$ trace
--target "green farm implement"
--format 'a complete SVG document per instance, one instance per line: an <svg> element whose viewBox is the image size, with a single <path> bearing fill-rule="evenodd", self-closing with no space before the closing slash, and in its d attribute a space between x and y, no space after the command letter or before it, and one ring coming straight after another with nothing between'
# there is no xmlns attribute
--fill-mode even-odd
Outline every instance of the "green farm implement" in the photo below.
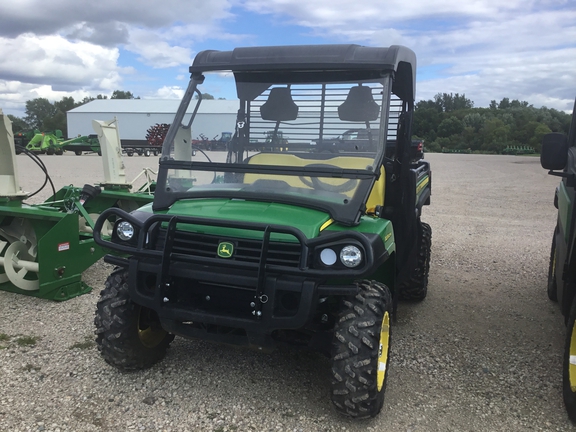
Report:
<svg viewBox="0 0 576 432"><path fill-rule="evenodd" d="M35 131L34 135L26 145L26 149L33 152L38 153L45 153L49 155L55 154L59 155L63 154L63 150L61 144L63 138L61 130L57 130L53 132L43 132Z"/></svg>
<svg viewBox="0 0 576 432"><path fill-rule="evenodd" d="M73 152L78 156L83 154L83 152L88 152L97 153L101 156L101 149L99 141L97 135L94 134L86 136L80 136L61 142L60 145L64 151L69 151Z"/></svg>
<svg viewBox="0 0 576 432"><path fill-rule="evenodd" d="M94 242L92 232L96 217L106 209L115 208L130 211L152 201L152 190L151 171L144 171L148 179L143 189L131 193L132 184L126 181L120 154L120 146L115 122L93 122L103 149L104 182L96 186L86 185L82 188L67 186L56 192L53 187L53 195L41 204L25 204L25 200L33 195L22 191L19 186L14 139L10 120L0 111L0 173L0 290L55 300L65 300L88 292L91 288L82 282L81 274L104 255L104 250ZM46 174L46 181L53 185L40 159L27 149L19 149L32 157Z"/></svg>
<svg viewBox="0 0 576 432"><path fill-rule="evenodd" d="M35 131L28 135L32 135L28 140L26 144L23 145L22 140L15 137L14 142L18 146L25 146L26 150L36 153L51 155L61 155L66 151L71 151L80 156L84 152L91 152L101 154L100 143L96 134L85 136L79 136L75 138L64 140L61 130L57 130L52 132L43 132ZM16 153L20 154L18 147L16 147Z"/></svg>
<svg viewBox="0 0 576 432"><path fill-rule="evenodd" d="M527 146L507 146L502 152L503 155L523 155L534 154L536 153L533 147Z"/></svg>

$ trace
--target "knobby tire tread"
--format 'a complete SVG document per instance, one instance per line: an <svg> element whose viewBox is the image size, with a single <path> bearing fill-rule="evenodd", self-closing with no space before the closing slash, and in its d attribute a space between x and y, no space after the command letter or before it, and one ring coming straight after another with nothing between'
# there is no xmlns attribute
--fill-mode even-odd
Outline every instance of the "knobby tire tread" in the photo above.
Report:
<svg viewBox="0 0 576 432"><path fill-rule="evenodd" d="M432 238L432 230L429 224L421 222L417 265L408 280L400 285L399 298L404 301L417 302L424 300L427 295Z"/></svg>
<svg viewBox="0 0 576 432"><path fill-rule="evenodd" d="M174 336L169 334L156 346L152 348L146 347L141 343L138 334L137 325L139 306L130 299L127 281L127 271L122 268L113 272L106 281L105 288L100 294L100 298L98 302L94 321L97 347L105 361L123 371L131 371L145 369L150 367L162 359L165 355L168 347Z"/></svg>
<svg viewBox="0 0 576 432"><path fill-rule="evenodd" d="M377 389L377 373L381 323L386 310L391 316L392 304L392 298L388 287L375 281L359 281L360 292L354 297L344 299L340 318L336 327L333 345L332 374L332 401L337 411L342 414L354 418L368 418L376 416L380 411L383 405L386 379L381 390Z"/></svg>

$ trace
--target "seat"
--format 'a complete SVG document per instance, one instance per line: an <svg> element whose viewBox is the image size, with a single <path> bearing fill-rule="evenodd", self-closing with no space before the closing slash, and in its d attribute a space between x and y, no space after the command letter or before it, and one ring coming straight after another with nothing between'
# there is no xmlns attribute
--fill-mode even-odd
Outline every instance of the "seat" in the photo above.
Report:
<svg viewBox="0 0 576 432"><path fill-rule="evenodd" d="M247 160L248 164L272 165L298 167L302 167L319 162L314 160L300 158L296 155L287 153L260 153L252 156ZM244 183L251 184L260 179L285 181L290 187L305 188L310 188L310 185L302 181L301 177L297 176L291 176L270 174L250 173L246 173L244 179ZM373 162L372 158L344 156L337 156L332 158L320 161L324 164L336 166L341 168L356 169L364 169ZM380 177L375 183L367 201L366 205L368 213L374 213L376 206L384 204L385 184L386 179L384 167L382 165ZM324 180L330 184L339 185L346 181L346 179L333 178ZM355 190L355 188L345 193L351 198Z"/></svg>
<svg viewBox="0 0 576 432"><path fill-rule="evenodd" d="M377 119L379 114L380 108L378 104L374 100L371 87L359 85L351 88L345 100L338 108L338 115L341 121L364 122L373 121Z"/></svg>
<svg viewBox="0 0 576 432"><path fill-rule="evenodd" d="M277 87L271 89L267 100L260 108L261 119L266 120L279 122L282 121L291 121L296 119L298 115L298 107L294 102L292 98L290 88L284 87Z"/></svg>

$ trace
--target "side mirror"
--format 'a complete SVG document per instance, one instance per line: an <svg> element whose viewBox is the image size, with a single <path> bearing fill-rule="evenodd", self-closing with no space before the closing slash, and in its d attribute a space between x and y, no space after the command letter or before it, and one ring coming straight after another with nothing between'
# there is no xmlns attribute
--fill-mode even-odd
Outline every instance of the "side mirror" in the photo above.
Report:
<svg viewBox="0 0 576 432"><path fill-rule="evenodd" d="M563 170L566 166L568 155L568 139L566 135L559 133L551 133L543 136L540 160L543 168L549 170Z"/></svg>

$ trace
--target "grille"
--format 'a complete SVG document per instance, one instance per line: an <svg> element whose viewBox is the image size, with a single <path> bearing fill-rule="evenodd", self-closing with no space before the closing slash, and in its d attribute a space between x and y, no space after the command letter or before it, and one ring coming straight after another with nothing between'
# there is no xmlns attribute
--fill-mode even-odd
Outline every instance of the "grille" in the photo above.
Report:
<svg viewBox="0 0 576 432"><path fill-rule="evenodd" d="M258 265L262 251L262 240L227 238L204 234L177 230L175 236L172 252L185 255L209 258L218 258L217 250L221 242L226 242L234 244L234 252L230 259L241 262L254 263ZM269 245L266 264L271 265L285 266L295 268L299 267L301 252L301 247L299 243L276 242L271 241ZM161 229L158 234L156 245L156 250L162 250L165 244L166 230Z"/></svg>

